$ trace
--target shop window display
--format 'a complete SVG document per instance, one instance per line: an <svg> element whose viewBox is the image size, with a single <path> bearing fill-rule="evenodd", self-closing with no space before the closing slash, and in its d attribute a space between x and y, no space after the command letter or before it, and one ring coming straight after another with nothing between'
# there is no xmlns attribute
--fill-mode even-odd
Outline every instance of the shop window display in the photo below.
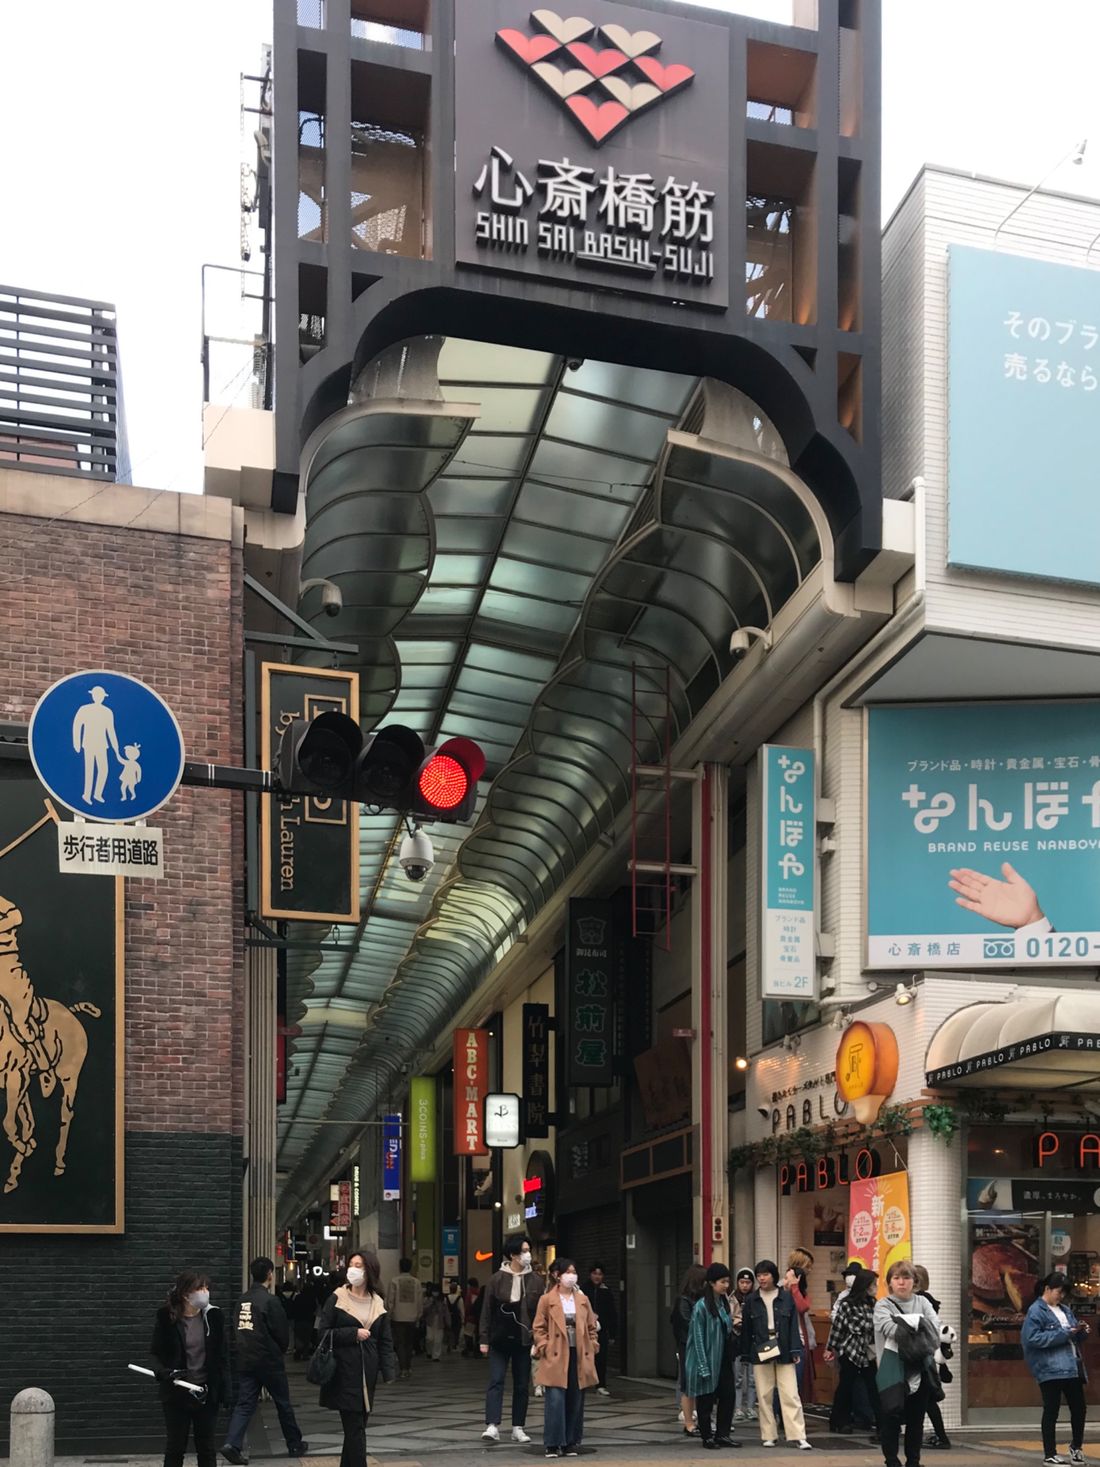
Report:
<svg viewBox="0 0 1100 1467"><path fill-rule="evenodd" d="M1073 1289L1067 1302L1077 1316L1094 1327L1081 1346L1089 1378L1085 1396L1091 1405L1100 1402L1100 1346L1096 1318L1100 1301L1100 1165L1076 1132L1064 1131L1064 1144L1054 1150L1041 1144L1042 1127L972 1127L969 1138L966 1201L967 1297L964 1318L968 1319L967 1401L969 1421L1003 1419L1006 1410L1023 1419L1039 1411L1039 1392L1023 1359L1020 1338L1024 1315L1035 1297L1040 1278L1055 1268L1067 1272Z"/></svg>

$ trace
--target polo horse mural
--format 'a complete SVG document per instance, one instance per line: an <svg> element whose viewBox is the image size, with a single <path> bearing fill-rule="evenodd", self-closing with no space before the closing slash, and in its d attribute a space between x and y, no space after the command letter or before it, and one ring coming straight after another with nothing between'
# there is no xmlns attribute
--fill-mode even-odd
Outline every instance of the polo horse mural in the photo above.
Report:
<svg viewBox="0 0 1100 1467"><path fill-rule="evenodd" d="M82 1068L88 1053L88 1037L79 1015L97 1019L102 1013L94 1004L82 1002L69 1005L37 995L20 959L17 934L23 916L16 905L0 896L0 1083L6 1104L1 1128L14 1153L2 1191L7 1195L18 1187L24 1163L36 1148L35 1115L31 1100L32 1080L37 1076L42 1097L50 1097L56 1087L60 1089L60 1124L54 1159L54 1175L58 1177L65 1173L67 1147Z"/></svg>

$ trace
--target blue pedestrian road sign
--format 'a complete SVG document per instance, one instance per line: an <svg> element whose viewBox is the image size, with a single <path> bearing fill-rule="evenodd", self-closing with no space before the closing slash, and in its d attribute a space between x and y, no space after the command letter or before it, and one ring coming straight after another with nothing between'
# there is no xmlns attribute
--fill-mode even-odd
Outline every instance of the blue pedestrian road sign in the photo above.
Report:
<svg viewBox="0 0 1100 1467"><path fill-rule="evenodd" d="M62 805L97 822L123 822L143 819L170 799L181 779L185 760L183 738L174 714L160 696L138 679L122 673L94 670L71 674L50 686L37 702L29 724L29 750L35 773L48 792Z"/></svg>

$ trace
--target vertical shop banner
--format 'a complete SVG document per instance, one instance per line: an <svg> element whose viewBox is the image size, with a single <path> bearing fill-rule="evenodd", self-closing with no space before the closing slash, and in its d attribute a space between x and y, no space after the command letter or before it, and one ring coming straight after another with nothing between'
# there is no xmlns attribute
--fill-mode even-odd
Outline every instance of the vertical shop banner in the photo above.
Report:
<svg viewBox="0 0 1100 1467"><path fill-rule="evenodd" d="M522 1045L523 1139L546 1138L549 1134L549 1005L528 1003L522 1006Z"/></svg>
<svg viewBox="0 0 1100 1467"><path fill-rule="evenodd" d="M350 1180L344 1180L337 1183L337 1199L332 1203L331 1224L331 1230L337 1232L346 1232L351 1226L351 1207L352 1189Z"/></svg>
<svg viewBox="0 0 1100 1467"><path fill-rule="evenodd" d="M399 1201L401 1194L402 1118L400 1114L388 1113L383 1118L382 1165L382 1190L383 1201Z"/></svg>
<svg viewBox="0 0 1100 1467"><path fill-rule="evenodd" d="M851 1182L849 1198L848 1259L857 1259L866 1267L879 1273L878 1298L886 1295L886 1271L893 1263L912 1257L908 1179L908 1172L902 1171Z"/></svg>
<svg viewBox="0 0 1100 1467"><path fill-rule="evenodd" d="M488 1057L489 1035L487 1030L464 1028L454 1031L453 1038L454 1092L454 1131L453 1146L455 1155L485 1155L488 1151L484 1136L484 1102L488 1089Z"/></svg>
<svg viewBox="0 0 1100 1467"><path fill-rule="evenodd" d="M866 836L868 963L870 967L1100 966L1100 702L875 707L867 712Z"/></svg>
<svg viewBox="0 0 1100 1467"><path fill-rule="evenodd" d="M760 938L761 997L812 1002L817 996L815 937L815 758L813 750L767 745L761 751L761 870L762 914Z"/></svg>
<svg viewBox="0 0 1100 1467"><path fill-rule="evenodd" d="M1094 584L1100 581L1100 502L1095 481L1097 393L1100 389L1100 282L1084 258L1077 266L956 245L948 247L949 564Z"/></svg>
<svg viewBox="0 0 1100 1467"><path fill-rule="evenodd" d="M614 935L613 910L610 902L590 899L571 899L569 904L567 951L568 1040L566 1072L568 1086L610 1086L615 1079L614 1052Z"/></svg>
<svg viewBox="0 0 1100 1467"><path fill-rule="evenodd" d="M410 1151L409 1174L411 1182L433 1182L436 1176L436 1080L430 1076L419 1076L412 1079L410 1085Z"/></svg>
<svg viewBox="0 0 1100 1467"><path fill-rule="evenodd" d="M356 804L328 796L280 794L260 799L261 839L261 915L267 918L356 923L359 919L359 842ZM340 712L358 722L358 673L266 663L261 666L261 765L266 770L277 769L283 737L296 720L311 720L325 712Z"/></svg>
<svg viewBox="0 0 1100 1467"><path fill-rule="evenodd" d="M442 1230L442 1272L444 1277L457 1279L459 1275L460 1233L460 1226L456 1225L445 1225Z"/></svg>

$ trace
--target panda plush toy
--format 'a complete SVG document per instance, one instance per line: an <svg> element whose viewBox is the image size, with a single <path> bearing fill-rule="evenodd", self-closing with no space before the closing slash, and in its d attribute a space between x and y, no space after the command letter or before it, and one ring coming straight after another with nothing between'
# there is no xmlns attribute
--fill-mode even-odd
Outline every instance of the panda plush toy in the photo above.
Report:
<svg viewBox="0 0 1100 1467"><path fill-rule="evenodd" d="M954 1346L957 1341L957 1333L953 1327L948 1324L941 1324L939 1345L933 1356L939 1370L939 1377L942 1383L946 1384L952 1382L953 1376L946 1362L953 1358Z"/></svg>

